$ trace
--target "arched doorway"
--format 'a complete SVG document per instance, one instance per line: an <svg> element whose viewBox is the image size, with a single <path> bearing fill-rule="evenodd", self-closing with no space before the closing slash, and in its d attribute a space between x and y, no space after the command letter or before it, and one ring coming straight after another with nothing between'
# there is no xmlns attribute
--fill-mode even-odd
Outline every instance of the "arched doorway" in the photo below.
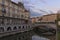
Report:
<svg viewBox="0 0 60 40"><path fill-rule="evenodd" d="M0 32L4 32L4 28L2 27L0 27Z"/></svg>
<svg viewBox="0 0 60 40"><path fill-rule="evenodd" d="M7 31L11 31L11 27L9 27L8 26Z"/></svg>
<svg viewBox="0 0 60 40"><path fill-rule="evenodd" d="M17 30L17 29L16 25L13 29L13 30Z"/></svg>

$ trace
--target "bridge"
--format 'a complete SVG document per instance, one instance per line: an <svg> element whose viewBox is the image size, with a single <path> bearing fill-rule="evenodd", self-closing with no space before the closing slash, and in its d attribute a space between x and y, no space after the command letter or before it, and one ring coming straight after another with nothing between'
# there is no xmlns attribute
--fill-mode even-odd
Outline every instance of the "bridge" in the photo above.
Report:
<svg viewBox="0 0 60 40"><path fill-rule="evenodd" d="M55 22L38 22L40 23L36 23L35 22L34 27L44 27L42 26L51 28L56 29L57 27L57 26Z"/></svg>
<svg viewBox="0 0 60 40"><path fill-rule="evenodd" d="M54 29L56 29L56 24L52 22L46 23L44 22L39 23L29 24L25 24L21 25L23 24L17 25L0 25L0 37L1 37L14 34L22 32L24 32L32 30L36 27L42 27L42 26L46 27L50 27Z"/></svg>

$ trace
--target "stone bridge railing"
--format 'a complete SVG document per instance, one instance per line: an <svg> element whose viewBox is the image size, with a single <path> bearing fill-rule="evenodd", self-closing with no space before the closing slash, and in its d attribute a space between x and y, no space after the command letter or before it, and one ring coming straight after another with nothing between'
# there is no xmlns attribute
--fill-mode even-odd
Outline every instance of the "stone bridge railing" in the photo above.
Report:
<svg viewBox="0 0 60 40"><path fill-rule="evenodd" d="M2 35L0 35L1 36L3 35L4 36L3 34L7 35L8 32L8 36L11 33L11 34L14 34L14 33L20 33L21 32L29 31L32 30L34 27L41 26L41 25L47 26L47 25L50 27L49 25L51 25L51 26L55 26L55 24L38 24L38 23L35 23L35 24L20 24L20 25L0 25L0 34L2 34ZM2 33L4 33L2 34Z"/></svg>
<svg viewBox="0 0 60 40"><path fill-rule="evenodd" d="M18 33L24 32L32 30L34 25L32 24L21 24L19 25L0 25L0 37L11 35Z"/></svg>
<svg viewBox="0 0 60 40"><path fill-rule="evenodd" d="M34 23L34 27L43 27L41 26L50 27L56 29L57 27L55 22L41 22L39 23Z"/></svg>
<svg viewBox="0 0 60 40"><path fill-rule="evenodd" d="M11 32L18 32L16 31L21 32L28 31L32 29L32 24L21 24L19 25L0 25L0 33L4 33Z"/></svg>
<svg viewBox="0 0 60 40"><path fill-rule="evenodd" d="M0 37L6 36L9 35L18 33L28 31L32 30L33 28L39 26L40 26L44 24L22 24L18 25L0 25ZM50 23L49 25L51 25ZM44 25L45 26L45 23ZM47 27L47 24L46 25Z"/></svg>
<svg viewBox="0 0 60 40"><path fill-rule="evenodd" d="M43 25L48 26L50 25L53 26L52 24L54 24L55 25L56 24L51 22L50 23L43 23L43 22L42 23L34 23L34 24L20 24L20 25L0 25L0 33L6 33L6 32L16 32L16 31L20 31L20 32L28 31L34 28L35 27ZM50 24L51 23L51 24Z"/></svg>

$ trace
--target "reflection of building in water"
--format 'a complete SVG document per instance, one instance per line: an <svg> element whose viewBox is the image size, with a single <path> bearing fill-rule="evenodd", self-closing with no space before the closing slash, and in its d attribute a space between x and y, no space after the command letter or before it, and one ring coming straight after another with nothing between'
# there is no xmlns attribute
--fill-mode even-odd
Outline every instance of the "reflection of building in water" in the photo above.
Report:
<svg viewBox="0 0 60 40"><path fill-rule="evenodd" d="M26 32L17 34L4 37L0 38L0 40L32 40L33 32L31 30L30 32Z"/></svg>
<svg viewBox="0 0 60 40"><path fill-rule="evenodd" d="M7 36L0 38L0 40L45 40L43 39L47 40L51 39L52 40L53 37L53 40L54 40L54 37L56 36L50 36L50 39L49 36L44 37L46 36L42 36L42 34L38 34L40 35L36 34L34 31L30 31L28 32L20 33L12 35Z"/></svg>
<svg viewBox="0 0 60 40"><path fill-rule="evenodd" d="M27 11L24 7L24 6L21 2L15 3L10 0L0 0L0 32L7 32L11 31L20 30L23 28L23 30L28 27L31 27L29 25L25 25L23 24L28 24L29 23L29 19L30 15L29 17L29 11ZM19 25L22 24L24 25Z"/></svg>

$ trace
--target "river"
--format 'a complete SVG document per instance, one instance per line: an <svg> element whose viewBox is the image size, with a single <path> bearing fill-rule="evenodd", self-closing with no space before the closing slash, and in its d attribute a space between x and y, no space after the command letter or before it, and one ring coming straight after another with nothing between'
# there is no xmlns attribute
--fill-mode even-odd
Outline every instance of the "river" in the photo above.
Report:
<svg viewBox="0 0 60 40"><path fill-rule="evenodd" d="M7 36L0 38L0 40L51 40L47 38L36 34L34 31L30 31L28 32L18 33L16 34Z"/></svg>

